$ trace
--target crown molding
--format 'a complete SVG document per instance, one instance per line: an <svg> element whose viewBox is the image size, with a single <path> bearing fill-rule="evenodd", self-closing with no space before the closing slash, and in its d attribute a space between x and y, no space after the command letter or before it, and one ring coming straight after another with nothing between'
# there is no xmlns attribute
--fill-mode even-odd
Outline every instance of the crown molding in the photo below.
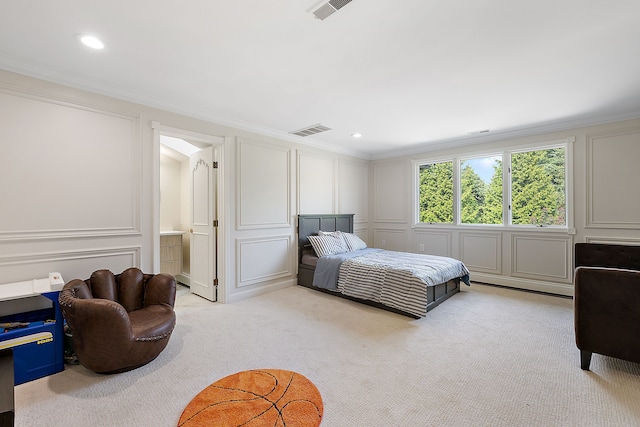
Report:
<svg viewBox="0 0 640 427"><path fill-rule="evenodd" d="M174 113L243 131L249 132L319 149L345 155L369 160L371 156L364 152L349 149L310 138L293 135L286 132L253 123L203 110L193 106L181 103L165 98L131 89L115 87L93 79L89 79L83 76L67 72L59 72L43 66L35 66L31 64L26 64L8 56L0 54L0 69L10 72L58 84L108 97Z"/></svg>
<svg viewBox="0 0 640 427"><path fill-rule="evenodd" d="M199 108L154 95L126 88L115 87L84 76L52 69L43 65L34 65L9 56L0 54L0 69L62 85L174 113L243 131L249 132L323 150L367 160L379 160L413 155L445 149L457 148L521 137L532 136L541 134L640 118L640 110L596 115L586 115L527 126L488 132L480 134L450 138L416 144L404 149L394 149L371 153L353 150L308 137L300 137L283 131L203 110Z"/></svg>
<svg viewBox="0 0 640 427"><path fill-rule="evenodd" d="M380 160L426 153L440 150L464 147L516 138L539 135L554 132L571 130L584 127L593 126L640 118L640 110L634 111L609 114L586 116L554 121L523 127L508 129L475 135L445 139L418 144L403 150L387 150L371 155L371 160Z"/></svg>

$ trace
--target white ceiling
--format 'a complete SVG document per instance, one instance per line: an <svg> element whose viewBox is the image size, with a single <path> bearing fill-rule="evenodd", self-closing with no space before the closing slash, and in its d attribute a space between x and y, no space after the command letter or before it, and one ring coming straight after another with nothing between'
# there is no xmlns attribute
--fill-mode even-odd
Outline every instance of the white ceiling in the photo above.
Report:
<svg viewBox="0 0 640 427"><path fill-rule="evenodd" d="M354 0L324 21L316 20L310 10L320 2L316 0L109 0L4 1L0 13L0 68L228 125L370 158L378 158L453 144L464 144L585 124L640 117L640 0L541 0L524 2L511 0ZM77 43L77 33L93 33L105 42L105 49L95 52ZM304 139L288 133L318 122L333 129ZM360 140L350 137L355 131L364 135ZM468 133L487 129L492 132L473 135Z"/></svg>

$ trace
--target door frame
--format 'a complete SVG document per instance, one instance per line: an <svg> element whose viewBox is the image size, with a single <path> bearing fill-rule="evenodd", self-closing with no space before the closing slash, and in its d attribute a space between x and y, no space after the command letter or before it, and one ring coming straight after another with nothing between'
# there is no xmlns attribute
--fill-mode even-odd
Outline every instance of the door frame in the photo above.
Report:
<svg viewBox="0 0 640 427"><path fill-rule="evenodd" d="M159 272L160 262L160 136L164 135L213 146L217 153L217 159L219 163L216 193L217 213L217 218L220 225L217 230L218 249L216 255L218 285L217 294L217 302L224 303L228 302L229 287L227 281L227 247L226 242L227 236L225 194L225 147L229 142L229 138L209 135L163 125L158 122L152 121L153 137L153 237L152 241L153 249L153 256L152 269L155 273Z"/></svg>

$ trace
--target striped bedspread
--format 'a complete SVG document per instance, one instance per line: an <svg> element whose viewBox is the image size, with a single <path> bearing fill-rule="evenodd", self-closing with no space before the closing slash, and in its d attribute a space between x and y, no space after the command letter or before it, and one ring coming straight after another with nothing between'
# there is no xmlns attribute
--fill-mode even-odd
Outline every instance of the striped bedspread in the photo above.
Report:
<svg viewBox="0 0 640 427"><path fill-rule="evenodd" d="M337 290L345 295L378 302L390 307L396 308L420 317L426 316L427 302L427 286L434 286L455 278L460 278L465 284L469 285L469 271L461 261L452 258L411 253L380 250L345 260L340 266L338 277Z"/></svg>

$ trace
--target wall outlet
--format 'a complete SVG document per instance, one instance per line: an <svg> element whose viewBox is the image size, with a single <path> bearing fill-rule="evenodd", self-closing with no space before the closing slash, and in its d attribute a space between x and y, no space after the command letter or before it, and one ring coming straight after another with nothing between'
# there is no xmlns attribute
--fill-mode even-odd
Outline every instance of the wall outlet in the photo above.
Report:
<svg viewBox="0 0 640 427"><path fill-rule="evenodd" d="M381 240L381 246L384 247L386 246L386 240L382 239L384 240Z"/></svg>
<svg viewBox="0 0 640 427"><path fill-rule="evenodd" d="M419 250L422 252L426 251L425 250L425 248L424 244L420 244L419 246Z"/></svg>

